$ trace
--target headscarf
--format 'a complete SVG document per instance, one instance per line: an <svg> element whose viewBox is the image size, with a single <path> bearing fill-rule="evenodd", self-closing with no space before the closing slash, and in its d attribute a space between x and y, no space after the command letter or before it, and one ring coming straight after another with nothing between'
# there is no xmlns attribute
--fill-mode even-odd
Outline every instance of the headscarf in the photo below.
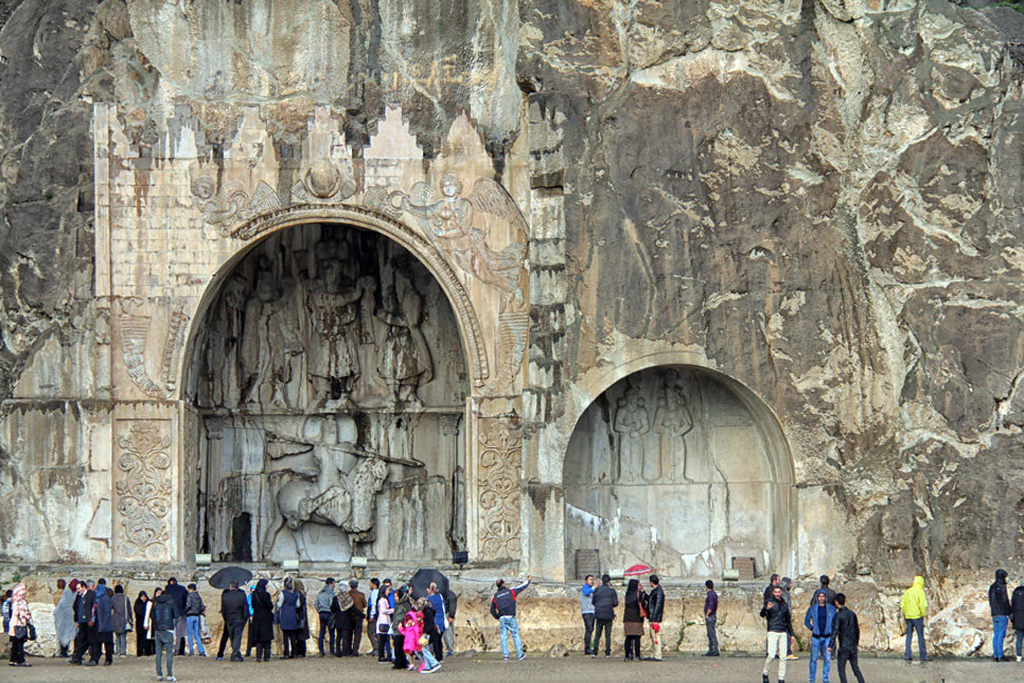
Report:
<svg viewBox="0 0 1024 683"><path fill-rule="evenodd" d="M68 588L73 592L77 592L77 588L80 582L76 579L72 579L68 585Z"/></svg>
<svg viewBox="0 0 1024 683"><path fill-rule="evenodd" d="M12 590L12 600L16 601L19 600L25 600L27 593L27 589L25 583L18 583Z"/></svg>
<svg viewBox="0 0 1024 683"><path fill-rule="evenodd" d="M56 633L59 643L63 646L70 644L74 639L76 632L76 625L74 619L73 605L76 596L74 588L65 588L54 611L54 620ZM78 583L72 579L71 585L76 588Z"/></svg>
<svg viewBox="0 0 1024 683"><path fill-rule="evenodd" d="M269 582L266 578L262 578L257 581L255 588L255 592L266 591Z"/></svg>

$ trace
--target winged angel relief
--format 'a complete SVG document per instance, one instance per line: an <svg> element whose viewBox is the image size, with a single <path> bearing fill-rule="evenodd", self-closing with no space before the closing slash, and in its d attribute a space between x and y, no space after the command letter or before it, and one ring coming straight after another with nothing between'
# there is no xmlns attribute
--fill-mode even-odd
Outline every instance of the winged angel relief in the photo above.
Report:
<svg viewBox="0 0 1024 683"><path fill-rule="evenodd" d="M445 173L440 180L441 197L425 182L416 183L409 194L399 191L391 193L389 200L392 206L403 210L418 218L425 232L438 248L450 256L459 268L484 283L500 290L499 333L503 356L497 379L498 386L509 384L517 373L525 351L529 319L524 300L522 282L529 229L516 204L500 184L489 178L477 179L468 197L462 197L462 183L454 174ZM515 234L514 241L499 252L489 246L485 227L491 220L503 221L512 227Z"/></svg>

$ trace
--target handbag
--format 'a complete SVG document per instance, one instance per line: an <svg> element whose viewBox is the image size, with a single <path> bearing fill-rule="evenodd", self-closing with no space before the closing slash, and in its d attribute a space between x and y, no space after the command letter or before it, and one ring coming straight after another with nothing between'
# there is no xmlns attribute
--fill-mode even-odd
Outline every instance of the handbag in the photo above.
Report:
<svg viewBox="0 0 1024 683"><path fill-rule="evenodd" d="M208 644L212 642L212 635L207 620L205 616L200 616L200 639L204 644Z"/></svg>
<svg viewBox="0 0 1024 683"><path fill-rule="evenodd" d="M425 635L424 635L419 638L418 644L422 647L424 647L429 646L430 642L429 636Z"/></svg>
<svg viewBox="0 0 1024 683"><path fill-rule="evenodd" d="M34 642L37 638L37 631L34 623L31 622L26 626L27 630L27 639Z"/></svg>
<svg viewBox="0 0 1024 683"><path fill-rule="evenodd" d="M23 625L16 625L14 628L14 639L27 639L28 635L28 627Z"/></svg>

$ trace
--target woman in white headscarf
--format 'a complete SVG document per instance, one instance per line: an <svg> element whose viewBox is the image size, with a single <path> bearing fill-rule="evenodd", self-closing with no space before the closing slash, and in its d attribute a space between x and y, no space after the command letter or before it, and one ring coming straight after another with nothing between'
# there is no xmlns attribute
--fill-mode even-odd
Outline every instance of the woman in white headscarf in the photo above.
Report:
<svg viewBox="0 0 1024 683"><path fill-rule="evenodd" d="M26 600L27 590L24 583L19 583L14 588L12 592L11 618L8 633L11 640L11 648L9 665L27 667L32 665L25 661L24 646L27 639L26 627L31 623L32 617Z"/></svg>

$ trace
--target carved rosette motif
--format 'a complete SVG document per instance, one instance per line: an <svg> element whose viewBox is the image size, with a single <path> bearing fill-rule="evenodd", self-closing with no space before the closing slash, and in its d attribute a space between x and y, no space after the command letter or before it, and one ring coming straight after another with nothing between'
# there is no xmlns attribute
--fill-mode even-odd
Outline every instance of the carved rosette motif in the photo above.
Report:
<svg viewBox="0 0 1024 683"><path fill-rule="evenodd" d="M481 442L479 477L480 505L480 549L487 559L516 558L520 553L520 467L522 443L522 433L506 423L497 423L484 433Z"/></svg>
<svg viewBox="0 0 1024 683"><path fill-rule="evenodd" d="M170 421L132 421L126 433L118 439L120 453L117 461L118 475L115 491L118 497L117 508L120 515L120 536L122 551L126 558L161 559L170 555L171 524L169 519L172 507L171 458L168 452L172 442L168 432Z"/></svg>

